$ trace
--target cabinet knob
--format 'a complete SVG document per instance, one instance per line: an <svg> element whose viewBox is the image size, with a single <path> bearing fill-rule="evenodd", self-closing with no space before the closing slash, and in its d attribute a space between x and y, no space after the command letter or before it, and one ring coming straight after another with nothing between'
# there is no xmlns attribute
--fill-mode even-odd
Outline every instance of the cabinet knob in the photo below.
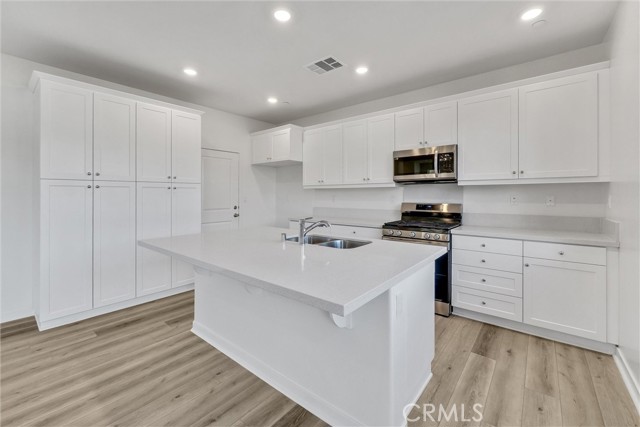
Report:
<svg viewBox="0 0 640 427"><path fill-rule="evenodd" d="M97 176L100 176L100 173L98 172L97 171L95 175Z"/></svg>
<svg viewBox="0 0 640 427"><path fill-rule="evenodd" d="M525 267L529 267L529 264L527 263L524 264Z"/></svg>
<svg viewBox="0 0 640 427"><path fill-rule="evenodd" d="M559 251L559 255L564 255L564 251Z"/></svg>
<svg viewBox="0 0 640 427"><path fill-rule="evenodd" d="M366 181L366 178L363 178L363 181Z"/></svg>
<svg viewBox="0 0 640 427"><path fill-rule="evenodd" d="M170 186L166 188L170 190L172 188Z"/></svg>
<svg viewBox="0 0 640 427"><path fill-rule="evenodd" d="M87 175L90 176L93 174L91 172L87 172Z"/></svg>
<svg viewBox="0 0 640 427"><path fill-rule="evenodd" d="M177 179L177 176L174 176L173 178L174 180Z"/></svg>
<svg viewBox="0 0 640 427"><path fill-rule="evenodd" d="M166 177L169 179L171 179L171 176Z"/></svg>
<svg viewBox="0 0 640 427"><path fill-rule="evenodd" d="M89 189L93 187L91 185L87 185L88 190Z"/></svg>
<svg viewBox="0 0 640 427"><path fill-rule="evenodd" d="M98 185L96 185L95 188L98 189L101 187Z"/></svg>
<svg viewBox="0 0 640 427"><path fill-rule="evenodd" d="M482 263L486 263L486 260L484 259L481 260Z"/></svg>
<svg viewBox="0 0 640 427"><path fill-rule="evenodd" d="M513 172L512 170L512 174L516 175L514 174L518 173L514 170Z"/></svg>
<svg viewBox="0 0 640 427"><path fill-rule="evenodd" d="M484 301L481 302L482 305L486 305L486 302Z"/></svg>
<svg viewBox="0 0 640 427"><path fill-rule="evenodd" d="M238 216L239 218L239 214L237 213L236 212L233 216L237 218Z"/></svg>
<svg viewBox="0 0 640 427"><path fill-rule="evenodd" d="M486 247L486 244L482 243L484 244L481 244L481 247L484 247L482 248Z"/></svg>
<svg viewBox="0 0 640 427"><path fill-rule="evenodd" d="M174 186L173 189L176 190L178 188Z"/></svg>
<svg viewBox="0 0 640 427"><path fill-rule="evenodd" d="M524 171L522 170L521 169L520 174L524 174Z"/></svg>
<svg viewBox="0 0 640 427"><path fill-rule="evenodd" d="M486 279L482 278L481 281L482 283L486 283Z"/></svg>
<svg viewBox="0 0 640 427"><path fill-rule="evenodd" d="M234 209L238 209L238 206L237 205L232 208Z"/></svg>

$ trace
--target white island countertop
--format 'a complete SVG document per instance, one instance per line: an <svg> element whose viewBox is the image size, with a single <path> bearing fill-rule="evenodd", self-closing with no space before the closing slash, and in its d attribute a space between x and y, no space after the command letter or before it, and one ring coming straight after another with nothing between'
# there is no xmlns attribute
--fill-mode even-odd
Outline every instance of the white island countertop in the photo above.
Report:
<svg viewBox="0 0 640 427"><path fill-rule="evenodd" d="M219 273L246 283L341 316L346 316L385 292L416 271L434 261L446 252L446 248L434 246L409 244L400 242L373 240L371 244L351 249L339 249L308 244L300 245L296 242L281 242L281 233L286 232L291 236L291 230L271 227L259 227L246 229L212 232L139 241L140 246L166 254L201 268Z"/></svg>

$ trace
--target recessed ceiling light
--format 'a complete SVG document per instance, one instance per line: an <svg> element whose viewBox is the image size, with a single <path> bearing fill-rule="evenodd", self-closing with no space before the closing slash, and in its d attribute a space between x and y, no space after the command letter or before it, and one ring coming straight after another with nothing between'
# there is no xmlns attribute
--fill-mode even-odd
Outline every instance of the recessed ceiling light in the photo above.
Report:
<svg viewBox="0 0 640 427"><path fill-rule="evenodd" d="M528 10L521 15L521 19L524 21L528 21L533 19L537 17L542 13L542 9L538 8L534 8L529 10Z"/></svg>
<svg viewBox="0 0 640 427"><path fill-rule="evenodd" d="M273 15L275 19L281 22L286 22L290 20L291 18L291 14L288 10L280 9L275 11Z"/></svg>
<svg viewBox="0 0 640 427"><path fill-rule="evenodd" d="M368 67L364 66L360 66L355 69L356 73L361 74L366 74L368 71Z"/></svg>
<svg viewBox="0 0 640 427"><path fill-rule="evenodd" d="M267 100L268 103L272 104L276 104L278 101L279 100L275 97L269 97Z"/></svg>
<svg viewBox="0 0 640 427"><path fill-rule="evenodd" d="M192 68L185 68L184 67L183 72L189 76L196 76L198 74L196 70Z"/></svg>

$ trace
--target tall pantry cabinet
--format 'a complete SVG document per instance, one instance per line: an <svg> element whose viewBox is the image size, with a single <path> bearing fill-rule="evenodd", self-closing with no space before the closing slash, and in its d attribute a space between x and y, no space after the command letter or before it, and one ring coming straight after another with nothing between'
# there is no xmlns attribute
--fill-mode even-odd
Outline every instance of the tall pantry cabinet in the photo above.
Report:
<svg viewBox="0 0 640 427"><path fill-rule="evenodd" d="M201 112L169 105L133 95L34 71L31 84L37 102L35 124L38 149L36 153L36 178L40 183L34 197L36 231L34 309L40 329L46 329L145 302L189 289L193 281L193 270L170 257L151 256L137 246L138 239L200 232L200 174ZM155 193L147 188L159 190Z"/></svg>

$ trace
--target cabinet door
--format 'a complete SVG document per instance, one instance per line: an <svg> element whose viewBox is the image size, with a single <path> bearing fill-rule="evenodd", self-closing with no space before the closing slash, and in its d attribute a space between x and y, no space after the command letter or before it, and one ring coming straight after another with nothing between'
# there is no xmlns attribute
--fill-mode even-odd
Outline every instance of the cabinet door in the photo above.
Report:
<svg viewBox="0 0 640 427"><path fill-rule="evenodd" d="M271 134L272 156L272 161L286 160L290 159L290 129L286 129L281 131L275 132Z"/></svg>
<svg viewBox="0 0 640 427"><path fill-rule="evenodd" d="M323 177L323 142L324 131L321 129L313 129L315 130L305 131L303 143L303 185L308 186L314 186L321 185Z"/></svg>
<svg viewBox="0 0 640 427"><path fill-rule="evenodd" d="M367 120L359 120L343 124L342 128L343 148L344 180L344 184L366 184L368 176L368 154L367 131Z"/></svg>
<svg viewBox="0 0 640 427"><path fill-rule="evenodd" d="M41 119L40 140L40 177L50 179L92 179L93 169L93 93L88 90L42 80L40 95L40 115Z"/></svg>
<svg viewBox="0 0 640 427"><path fill-rule="evenodd" d="M94 188L94 231L93 254L93 297L94 307L99 307L134 298L136 287L136 184L132 182L97 182Z"/></svg>
<svg viewBox="0 0 640 427"><path fill-rule="evenodd" d="M517 89L512 89L465 99L458 102L458 126L459 180L485 180L518 179L518 128Z"/></svg>
<svg viewBox="0 0 640 427"><path fill-rule="evenodd" d="M457 102L456 101L428 106L424 108L424 141L425 145L433 146L457 144Z"/></svg>
<svg viewBox="0 0 640 427"><path fill-rule="evenodd" d="M367 183L393 183L393 162L394 140L394 116L391 114L368 119L368 168Z"/></svg>
<svg viewBox="0 0 640 427"><path fill-rule="evenodd" d="M148 104L138 103L137 106L137 177L138 181L153 182L166 182L171 179L171 110L169 109Z"/></svg>
<svg viewBox="0 0 640 427"><path fill-rule="evenodd" d="M597 77L596 73L591 73L554 80L522 87L519 93L519 150L520 178L553 178L598 176L598 98Z"/></svg>
<svg viewBox="0 0 640 427"><path fill-rule="evenodd" d="M136 177L135 171L136 163L135 157L136 151L135 125L136 103L127 99L99 93L94 93L94 169L95 179L102 180L129 181L135 181Z"/></svg>
<svg viewBox="0 0 640 427"><path fill-rule="evenodd" d="M171 146L172 178L174 182L187 183L201 183L201 117L196 114L185 113L176 110L172 111L171 135Z"/></svg>
<svg viewBox="0 0 640 427"><path fill-rule="evenodd" d="M201 229L201 186L198 184L178 184L173 186L172 197L172 211L171 222L172 236L188 234L200 233ZM192 265L173 258L172 279L172 287L176 287L186 285L194 282L194 271Z"/></svg>
<svg viewBox="0 0 640 427"><path fill-rule="evenodd" d="M85 311L92 308L92 209L92 183L86 181L64 180L41 180L41 228L40 232L41 236L41 287L40 320L47 320Z"/></svg>
<svg viewBox="0 0 640 427"><path fill-rule="evenodd" d="M167 237L171 237L171 186L167 183L137 183L137 240ZM171 272L171 257L166 255L137 246L137 279L136 292L137 296L150 294L171 288L172 277Z"/></svg>
<svg viewBox="0 0 640 427"><path fill-rule="evenodd" d="M418 148L422 148L424 145L424 115L423 108L416 108L396 113L395 116L395 150L404 150Z"/></svg>
<svg viewBox="0 0 640 427"><path fill-rule="evenodd" d="M325 128L324 144L323 151L323 175L322 184L327 185L332 185L341 184L343 179L342 162L342 125L338 125Z"/></svg>
<svg viewBox="0 0 640 427"><path fill-rule="evenodd" d="M604 342L606 338L606 267L587 264L555 261L532 258L524 258L524 323Z"/></svg>
<svg viewBox="0 0 640 427"><path fill-rule="evenodd" d="M272 158L272 139L270 134L263 134L252 137L252 164L261 164L270 162Z"/></svg>

